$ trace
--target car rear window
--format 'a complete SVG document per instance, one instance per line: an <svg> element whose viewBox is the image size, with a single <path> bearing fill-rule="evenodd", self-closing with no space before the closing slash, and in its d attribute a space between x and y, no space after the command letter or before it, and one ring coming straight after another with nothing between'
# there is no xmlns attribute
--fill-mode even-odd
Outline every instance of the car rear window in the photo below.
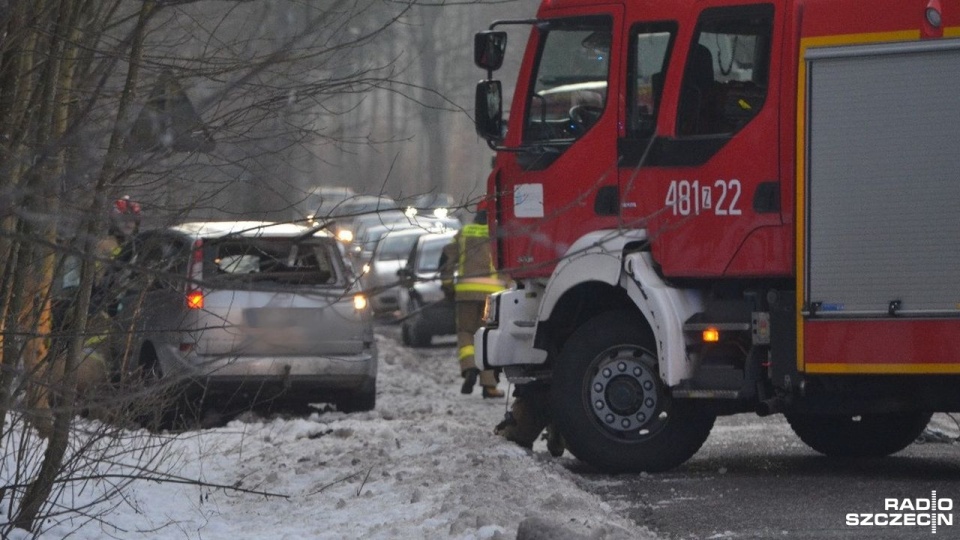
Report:
<svg viewBox="0 0 960 540"><path fill-rule="evenodd" d="M389 260L406 259L417 240L419 236L416 234L403 234L401 235L387 235L382 238L378 246L376 260Z"/></svg>
<svg viewBox="0 0 960 540"><path fill-rule="evenodd" d="M309 285L337 285L342 281L339 262L340 257L335 244L325 239L312 238L308 239L258 237L254 238L232 237L224 239L209 240L204 242L204 280L211 282L241 281L274 282L284 284Z"/></svg>
<svg viewBox="0 0 960 540"><path fill-rule="evenodd" d="M432 239L425 241L421 249L421 252L417 262L417 270L421 272L434 272L439 270L440 264L440 260L443 248L451 241L449 238L442 238L440 239Z"/></svg>

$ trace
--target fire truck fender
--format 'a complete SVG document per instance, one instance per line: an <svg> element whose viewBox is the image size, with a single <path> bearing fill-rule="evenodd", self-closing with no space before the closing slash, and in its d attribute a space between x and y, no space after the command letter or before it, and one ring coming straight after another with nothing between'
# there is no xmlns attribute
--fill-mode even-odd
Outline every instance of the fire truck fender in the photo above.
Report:
<svg viewBox="0 0 960 540"><path fill-rule="evenodd" d="M693 376L696 366L687 353L687 345L683 331L683 324L689 317L703 309L703 304L701 294L694 290L673 288L667 285L655 271L652 258L649 252L636 252L625 256L623 262L623 271L620 283L651 326L657 344L660 376L665 385L672 387Z"/></svg>
<svg viewBox="0 0 960 540"><path fill-rule="evenodd" d="M629 243L643 241L646 237L646 230L615 231L601 230L592 232L580 238L569 248L551 276L543 294L537 319L542 321L548 319L559 301L568 290L588 281L599 281L616 287L621 280L623 247Z"/></svg>

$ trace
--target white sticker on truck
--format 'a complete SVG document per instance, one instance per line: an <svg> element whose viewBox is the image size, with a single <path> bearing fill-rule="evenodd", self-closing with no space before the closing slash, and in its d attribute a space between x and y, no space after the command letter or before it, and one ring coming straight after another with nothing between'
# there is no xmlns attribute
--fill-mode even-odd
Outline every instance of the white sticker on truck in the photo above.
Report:
<svg viewBox="0 0 960 540"><path fill-rule="evenodd" d="M518 218L540 218L544 217L544 209L543 184L517 184L514 189L514 215Z"/></svg>

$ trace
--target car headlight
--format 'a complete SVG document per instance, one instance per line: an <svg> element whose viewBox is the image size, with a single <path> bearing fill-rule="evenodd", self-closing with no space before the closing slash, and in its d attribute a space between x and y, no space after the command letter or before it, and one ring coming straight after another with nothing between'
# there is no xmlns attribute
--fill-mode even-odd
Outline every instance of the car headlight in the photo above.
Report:
<svg viewBox="0 0 960 540"><path fill-rule="evenodd" d="M353 241L353 233L348 229L340 229L337 233L337 237L342 243L348 244Z"/></svg>
<svg viewBox="0 0 960 540"><path fill-rule="evenodd" d="M353 298L354 307L358 311L362 311L366 309L368 304L366 297L362 294L356 294Z"/></svg>

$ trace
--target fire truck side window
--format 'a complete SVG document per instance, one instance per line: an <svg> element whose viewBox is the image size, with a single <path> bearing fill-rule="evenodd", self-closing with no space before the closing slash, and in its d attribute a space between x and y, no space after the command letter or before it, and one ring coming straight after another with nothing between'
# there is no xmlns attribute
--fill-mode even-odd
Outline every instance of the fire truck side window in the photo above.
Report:
<svg viewBox="0 0 960 540"><path fill-rule="evenodd" d="M676 23L657 23L638 26L632 30L629 54L630 71L628 80L632 86L631 91L627 91L629 116L629 133L632 138L649 138L654 133L667 67L666 63L676 31Z"/></svg>
<svg viewBox="0 0 960 540"><path fill-rule="evenodd" d="M589 130L602 114L607 100L607 84L612 23L610 17L589 17L583 18L554 20L539 31L543 34L531 94L528 99L523 138L525 142L542 142L553 141L571 143Z"/></svg>
<svg viewBox="0 0 960 540"><path fill-rule="evenodd" d="M732 134L749 122L761 109L766 98L773 14L773 5L761 5L705 9L701 15L694 40L687 59L681 88L676 131L681 136Z"/></svg>

